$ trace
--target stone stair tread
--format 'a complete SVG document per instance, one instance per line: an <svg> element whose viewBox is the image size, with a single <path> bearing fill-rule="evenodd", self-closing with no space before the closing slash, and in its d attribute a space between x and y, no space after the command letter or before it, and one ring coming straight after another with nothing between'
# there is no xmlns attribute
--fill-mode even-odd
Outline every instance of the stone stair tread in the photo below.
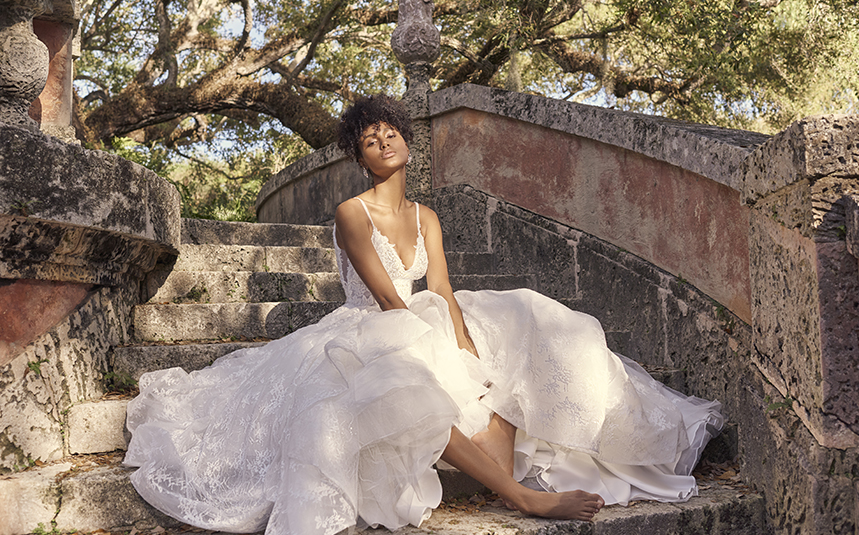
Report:
<svg viewBox="0 0 859 535"><path fill-rule="evenodd" d="M233 244L183 244L178 247L179 253L175 263L169 268L173 271L242 271L275 272L337 272L336 263L333 248L323 247L243 245Z"/></svg>
<svg viewBox="0 0 859 535"><path fill-rule="evenodd" d="M115 374L123 374L137 381L143 373L174 367L181 367L188 373L206 367L219 357L240 349L265 345L268 342L226 342L221 343L170 345L145 345L129 346L114 348L112 359L112 368Z"/></svg>
<svg viewBox="0 0 859 535"><path fill-rule="evenodd" d="M393 531L397 535L413 535L434 533L438 535L471 535L481 533L538 535L632 533L654 535L685 533L729 534L750 535L766 532L764 498L748 490L713 484L702 486L700 495L684 503L635 502L628 507L608 506L596 516L593 523L532 518L490 503L481 496L465 510L456 506L458 501L444 502L420 528L409 526ZM141 531L163 527L168 534L180 533L180 523L158 512L139 497L128 479L133 469L121 466L122 454L70 457L42 467L0 478L0 510L15 511L19 499L26 497L29 507L24 517L20 514L0 520L0 527L10 533L32 533L40 522L47 527L55 520L57 531L130 530L134 527ZM368 529L354 532L369 535L380 531Z"/></svg>
<svg viewBox="0 0 859 535"><path fill-rule="evenodd" d="M132 312L135 340L141 342L177 341L184 340L221 340L232 337L249 339L260 338L279 338L304 326L314 323L341 305L340 301L293 301L288 302L236 303L190 304L148 304L135 306Z"/></svg>
<svg viewBox="0 0 859 535"><path fill-rule="evenodd" d="M199 219L182 219L181 244L214 244L274 246L333 247L333 239L331 227L315 225L279 224L236 222L229 222Z"/></svg>
<svg viewBox="0 0 859 535"><path fill-rule="evenodd" d="M244 302L319 301L345 301L345 296L337 272L266 272L244 271L175 271L170 273L147 303L152 304L171 303L175 304Z"/></svg>

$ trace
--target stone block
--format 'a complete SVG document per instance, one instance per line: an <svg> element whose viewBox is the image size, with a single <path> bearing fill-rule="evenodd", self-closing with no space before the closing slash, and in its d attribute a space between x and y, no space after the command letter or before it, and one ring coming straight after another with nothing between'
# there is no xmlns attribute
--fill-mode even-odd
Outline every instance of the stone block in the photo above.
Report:
<svg viewBox="0 0 859 535"><path fill-rule="evenodd" d="M182 219L181 228L181 243L188 245L249 245L264 246L323 247L329 248L333 246L331 228L318 226L287 224L249 223L245 222L229 222L201 219Z"/></svg>
<svg viewBox="0 0 859 535"><path fill-rule="evenodd" d="M842 448L859 446L859 415L855 408L859 403L859 372L855 367L855 353L859 341L859 266L843 241L815 241L781 225L764 214L755 213L750 231L751 262L755 352L751 356L763 374L782 395L796 399L798 413L821 445Z"/></svg>
<svg viewBox="0 0 859 535"><path fill-rule="evenodd" d="M739 408L735 417L739 423L740 471L744 481L751 483L757 491L767 496L767 514L776 533L810 533L822 534L855 532L859 516L859 497L848 481L853 481L859 467L859 448L840 450L821 446L778 390L755 374L747 374L739 380L743 385L734 401Z"/></svg>
<svg viewBox="0 0 859 535"><path fill-rule="evenodd" d="M157 526L167 527L179 525L179 522L159 512L139 497L130 482L129 474L134 470L120 467L109 466L95 468L63 479L59 486L62 497L62 503L55 519L57 529L63 532L77 531L86 532L101 529L111 531L124 529L129 530L133 527L140 529L151 528Z"/></svg>
<svg viewBox="0 0 859 535"><path fill-rule="evenodd" d="M179 255L173 269L177 271L266 271L266 261L265 248L260 246L240 245L183 245L179 249ZM287 271L298 271L298 269L292 269ZM300 265L297 261L295 267Z"/></svg>
<svg viewBox="0 0 859 535"><path fill-rule="evenodd" d="M127 443L124 434L127 400L102 400L95 402L86 402L73 405L69 409L67 423L68 449L70 454L84 454L108 452L126 449Z"/></svg>
<svg viewBox="0 0 859 535"><path fill-rule="evenodd" d="M341 302L319 302L302 301L278 303L229 303L174 305L160 305L152 304L135 307L133 314L135 336L138 341L165 342L188 340L218 340L231 337L258 338L278 338L302 326L314 323L339 306Z"/></svg>
<svg viewBox="0 0 859 535"><path fill-rule="evenodd" d="M26 203L28 214L36 218L111 231L149 240L174 248L180 243L180 198L177 190L165 180L147 169L113 154L85 149L78 145L64 143L56 139L0 123L0 177L0 213L10 214L18 212L13 205Z"/></svg>
<svg viewBox="0 0 859 535"><path fill-rule="evenodd" d="M476 274L491 274L495 272L495 267L494 256L490 253L447 252L445 253L446 259L449 274L475 275Z"/></svg>
<svg viewBox="0 0 859 535"><path fill-rule="evenodd" d="M844 199L845 205L845 214L846 242L848 250L853 256L859 258L859 196L855 195L849 195Z"/></svg>
<svg viewBox="0 0 859 535"><path fill-rule="evenodd" d="M855 115L826 115L805 118L796 122L757 148L743 163L738 172L738 180L742 185L742 201L746 204L755 204L759 200L787 186L803 180L813 181L823 176L848 177L859 176L859 118Z"/></svg>
<svg viewBox="0 0 859 535"><path fill-rule="evenodd" d="M311 273L328 272L337 273L337 267L334 248L314 248L306 247L301 249L301 267L300 271ZM267 254L271 257L271 253Z"/></svg>
<svg viewBox="0 0 859 535"><path fill-rule="evenodd" d="M439 218L443 232L444 250L452 252L491 252L488 214L494 200L468 186L460 185L434 189L434 208Z"/></svg>
<svg viewBox="0 0 859 535"><path fill-rule="evenodd" d="M40 523L48 532L61 500L61 493L56 481L57 476L71 469L72 463L62 463L35 470L26 471L7 476L0 476L0 535L16 535L35 532Z"/></svg>
<svg viewBox="0 0 859 535"><path fill-rule="evenodd" d="M174 367L182 367L187 373L204 368L220 357L231 352L250 347L257 347L265 344L265 342L233 342L231 343L133 346L114 348L112 368L115 373L127 375L137 381L143 373Z"/></svg>

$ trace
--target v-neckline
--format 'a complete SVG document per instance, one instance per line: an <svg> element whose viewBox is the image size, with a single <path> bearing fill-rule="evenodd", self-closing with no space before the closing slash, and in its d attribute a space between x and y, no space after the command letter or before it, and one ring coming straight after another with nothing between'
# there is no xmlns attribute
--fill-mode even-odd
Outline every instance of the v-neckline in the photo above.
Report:
<svg viewBox="0 0 859 535"><path fill-rule="evenodd" d="M371 218L371 224L373 224L373 231L378 234L393 251L399 260L399 264L405 272L409 272L417 264L418 256L418 250L420 238L421 238L420 229L417 232L418 236L414 245L415 253L413 258L412 265L407 268L402 258L399 254L396 244L392 243L390 239L377 228Z"/></svg>
<svg viewBox="0 0 859 535"><path fill-rule="evenodd" d="M384 238L386 244L391 248L398 259L400 267L407 273L417 264L418 256L418 248L422 235L420 231L419 210L419 203L414 201L416 218L416 241L414 246L415 254L413 258L412 265L407 268L403 260L398 251L397 245L392 242L388 237L379 230L374 221L364 200L359 197L354 197L359 200L373 228L373 232Z"/></svg>

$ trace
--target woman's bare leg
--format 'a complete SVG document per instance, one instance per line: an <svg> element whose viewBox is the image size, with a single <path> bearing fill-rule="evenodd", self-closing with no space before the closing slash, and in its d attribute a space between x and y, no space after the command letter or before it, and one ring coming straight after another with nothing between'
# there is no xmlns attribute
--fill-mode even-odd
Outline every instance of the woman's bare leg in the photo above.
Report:
<svg viewBox="0 0 859 535"><path fill-rule="evenodd" d="M486 430L476 434L471 439L476 445L502 468L508 475L512 476L514 468L514 444L516 431L516 427L511 424L497 414L494 413Z"/></svg>
<svg viewBox="0 0 859 535"><path fill-rule="evenodd" d="M518 483L502 468L456 428L452 427L450 440L442 456L443 460L469 475L495 492L504 500L514 505L517 509L526 514L548 518L571 519L590 521L605 503L599 495L578 491L555 493L539 492L525 487Z"/></svg>

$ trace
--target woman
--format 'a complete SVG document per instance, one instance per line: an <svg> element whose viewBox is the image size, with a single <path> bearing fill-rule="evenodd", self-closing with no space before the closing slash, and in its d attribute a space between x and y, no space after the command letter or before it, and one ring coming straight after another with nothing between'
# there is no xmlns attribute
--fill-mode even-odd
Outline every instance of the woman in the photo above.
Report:
<svg viewBox="0 0 859 535"><path fill-rule="evenodd" d="M461 469L499 494L508 506L536 516L589 520L606 503L625 503L634 498L681 502L697 492L691 471L709 437L722 426L717 403L682 396L657 383L633 363L608 351L599 322L531 291L453 293L449 283L438 218L430 209L405 200L405 176L411 132L407 113L395 100L382 95L360 100L342 115L339 144L373 178L373 188L339 206L335 218L335 251L347 302L319 322L259 348L236 352L189 376L179 368L146 374L140 381L141 394L129 404L128 427L133 434L125 464L140 467L131 478L143 498L169 515L204 528L243 532L266 528L267 533L335 533L358 523L396 528L409 523L419 525L440 501L441 489L433 464L440 460ZM428 291L411 295L411 282L426 274ZM526 478L552 492L538 492L517 482Z"/></svg>

